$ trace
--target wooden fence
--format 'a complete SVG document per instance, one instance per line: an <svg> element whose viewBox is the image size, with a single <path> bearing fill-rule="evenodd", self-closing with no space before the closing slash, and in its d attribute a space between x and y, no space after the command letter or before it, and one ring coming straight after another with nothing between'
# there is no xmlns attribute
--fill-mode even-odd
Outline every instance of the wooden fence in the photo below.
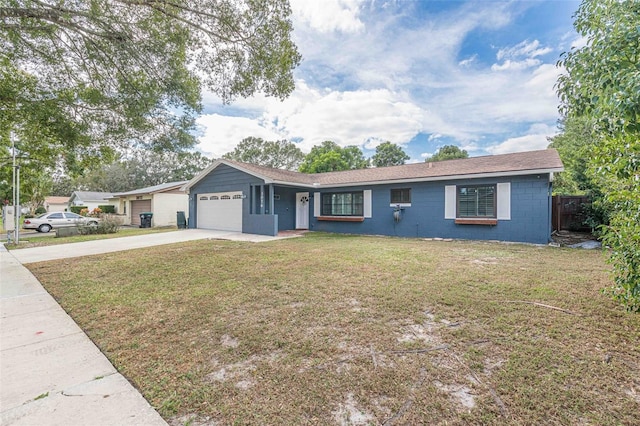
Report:
<svg viewBox="0 0 640 426"><path fill-rule="evenodd" d="M552 220L553 230L558 231L564 230L577 231L591 231L590 227L585 225L584 221L586 217L584 209L585 205L590 205L591 201L588 196L576 196L556 195L552 197Z"/></svg>

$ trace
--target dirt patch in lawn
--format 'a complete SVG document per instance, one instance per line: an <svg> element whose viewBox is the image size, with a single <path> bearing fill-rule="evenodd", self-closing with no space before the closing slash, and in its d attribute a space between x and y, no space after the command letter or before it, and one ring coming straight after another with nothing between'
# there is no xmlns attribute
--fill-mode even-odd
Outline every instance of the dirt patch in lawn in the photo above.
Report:
<svg viewBox="0 0 640 426"><path fill-rule="evenodd" d="M599 291L612 283L601 252L509 244L366 237L309 233L299 238L262 244L219 241L199 241L112 254L29 265L31 270L117 367L171 424L292 424L636 424L639 407L640 316L627 314Z"/></svg>

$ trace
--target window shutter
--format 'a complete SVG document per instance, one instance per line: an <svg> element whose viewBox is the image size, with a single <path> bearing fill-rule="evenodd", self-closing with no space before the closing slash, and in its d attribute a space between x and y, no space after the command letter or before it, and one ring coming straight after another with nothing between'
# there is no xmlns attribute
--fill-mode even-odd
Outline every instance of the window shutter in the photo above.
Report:
<svg viewBox="0 0 640 426"><path fill-rule="evenodd" d="M372 191L370 190L364 190L363 193L363 214L364 218L371 218L372 216Z"/></svg>
<svg viewBox="0 0 640 426"><path fill-rule="evenodd" d="M320 211L321 213L321 193L319 192L315 192L314 195L314 217L318 217L321 216Z"/></svg>
<svg viewBox="0 0 640 426"><path fill-rule="evenodd" d="M445 219L456 219L456 185L445 185Z"/></svg>
<svg viewBox="0 0 640 426"><path fill-rule="evenodd" d="M510 208L511 204L511 200L510 182L504 183L497 183L497 209L496 214L498 220L511 220L511 213Z"/></svg>

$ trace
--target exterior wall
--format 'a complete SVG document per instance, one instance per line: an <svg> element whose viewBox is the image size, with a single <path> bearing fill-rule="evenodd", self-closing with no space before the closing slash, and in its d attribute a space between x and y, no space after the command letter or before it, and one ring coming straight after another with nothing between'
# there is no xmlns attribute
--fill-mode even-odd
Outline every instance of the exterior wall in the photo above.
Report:
<svg viewBox="0 0 640 426"><path fill-rule="evenodd" d="M243 214L242 222L243 232L268 235L275 235L277 232L277 216L270 214L251 214L251 193L251 185L264 185L264 181L253 176L223 164L222 163L190 189L189 198L188 228L195 228L197 224L197 200L199 194L222 192L241 191L245 197L242 204ZM267 209L270 202L265 199Z"/></svg>
<svg viewBox="0 0 640 426"><path fill-rule="evenodd" d="M309 192L309 190L305 190L288 187L282 187L276 186L274 189L274 194L279 195L279 199L274 200L274 211L278 218L278 230L294 230L296 227L296 192Z"/></svg>
<svg viewBox="0 0 640 426"><path fill-rule="evenodd" d="M152 220L152 226L177 226L177 211L184 211L187 215L189 204L188 199L188 195L184 193L158 193L153 194L152 203L152 211L153 215Z"/></svg>
<svg viewBox="0 0 640 426"><path fill-rule="evenodd" d="M372 186L368 187L328 188L313 192L338 192L372 189L372 217L360 222L343 222L321 221L314 217L311 209L310 226L312 230L329 232L399 236L404 237L433 237L484 240L496 240L545 244L549 241L551 229L550 192L549 175L540 175L471 180L467 181L445 181ZM493 184L503 182L511 182L511 220L499 220L496 226L479 225L457 225L453 219L445 219L445 186L459 184ZM390 207L390 192L391 188L411 188L411 206L404 208L401 220L396 223L393 218L393 207Z"/></svg>
<svg viewBox="0 0 640 426"><path fill-rule="evenodd" d="M68 209L68 204L46 203L46 201L44 206L48 213L49 212L62 212Z"/></svg>
<svg viewBox="0 0 640 426"><path fill-rule="evenodd" d="M496 240L545 244L549 241L551 230L551 185L548 174L538 175L411 183L401 184L312 189L278 186L273 187L273 193L279 196L279 200L274 200L274 214L251 214L251 185L264 185L263 180L222 164L190 189L188 226L193 229L197 223L197 204L198 194L232 191L241 191L246 196L243 200L243 232L270 235L274 235L279 230L295 229L296 192L309 192L311 199L309 224L311 230L329 232L431 238L435 237L480 240ZM445 186L466 184L470 185L510 183L510 220L499 219L497 225L466 225L456 224L454 219L445 219ZM314 215L315 193L355 191L371 189L371 216L360 222L319 221ZM403 208L401 221L396 222L393 217L393 208L390 204L390 189L411 188L411 205ZM265 209L270 205L267 198Z"/></svg>
<svg viewBox="0 0 640 426"><path fill-rule="evenodd" d="M122 215L123 225L131 225L132 223L131 216L132 212L131 205L131 201L142 200L152 200L152 210L153 208L153 197L149 194L141 195L133 195L121 197L120 196L119 201L116 205L117 212ZM163 226L161 225L156 225L155 222L155 212L152 221L152 226ZM125 209L124 205L126 201L126 214Z"/></svg>

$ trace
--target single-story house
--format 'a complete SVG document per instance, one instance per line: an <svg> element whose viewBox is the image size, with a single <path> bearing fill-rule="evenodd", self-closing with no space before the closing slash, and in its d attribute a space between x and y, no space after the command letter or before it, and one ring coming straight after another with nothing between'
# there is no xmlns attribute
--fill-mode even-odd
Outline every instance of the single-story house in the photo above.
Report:
<svg viewBox="0 0 640 426"><path fill-rule="evenodd" d="M69 201L69 197L57 196L49 196L45 198L43 206L47 212L61 212L65 211L68 207Z"/></svg>
<svg viewBox="0 0 640 426"><path fill-rule="evenodd" d="M498 240L546 244L551 237L551 199L553 175L565 169L556 150L549 149L536 151L386 167L313 174L305 174L226 160L217 160L184 186L189 195L189 227L269 235L277 235L278 231L300 229L341 233L384 235L410 237L433 237L484 240Z"/></svg>
<svg viewBox="0 0 640 426"><path fill-rule="evenodd" d="M152 222L152 226L177 226L177 211L188 213L188 196L185 191L181 189L188 181L181 181L162 184L126 192L113 194L111 201L117 205L117 211L124 216L124 225L141 225L140 213L149 212L153 213Z"/></svg>
<svg viewBox="0 0 640 426"><path fill-rule="evenodd" d="M90 212L91 211L101 205L114 204L108 200L114 195L112 193L104 192L80 191L74 191L69 198L68 205L71 206L86 206Z"/></svg>

